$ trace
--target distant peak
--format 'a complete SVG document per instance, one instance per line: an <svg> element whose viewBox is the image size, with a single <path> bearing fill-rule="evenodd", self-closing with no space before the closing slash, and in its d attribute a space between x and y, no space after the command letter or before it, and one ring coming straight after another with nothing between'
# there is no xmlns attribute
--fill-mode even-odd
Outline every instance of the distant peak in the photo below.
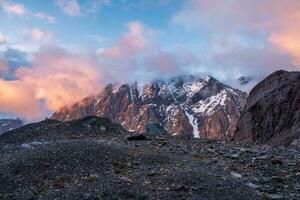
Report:
<svg viewBox="0 0 300 200"><path fill-rule="evenodd" d="M241 76L238 80L240 83L240 85L246 85L250 82L252 81L252 77Z"/></svg>

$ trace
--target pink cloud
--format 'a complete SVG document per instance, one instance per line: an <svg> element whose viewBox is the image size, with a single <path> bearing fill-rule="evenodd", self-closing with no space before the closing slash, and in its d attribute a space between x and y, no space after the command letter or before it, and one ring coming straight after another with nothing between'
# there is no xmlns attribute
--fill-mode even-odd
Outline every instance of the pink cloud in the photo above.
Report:
<svg viewBox="0 0 300 200"><path fill-rule="evenodd" d="M0 3L0 5L5 12L18 15L25 15L27 11L26 10L23 4L10 3L9 1L1 0Z"/></svg>
<svg viewBox="0 0 300 200"><path fill-rule="evenodd" d="M102 52L103 55L110 58L118 58L122 57L133 56L146 49L147 48L147 44L146 35L149 31L144 29L146 28L139 22L129 22L127 26L129 30L128 31L119 41L110 48Z"/></svg>
<svg viewBox="0 0 300 200"><path fill-rule="evenodd" d="M127 24L128 31L116 42L109 48L103 50L98 53L99 59L103 66L105 66L104 70L106 74L109 74L112 80L116 80L122 82L139 80L145 82L160 77L167 77L181 73L183 73L185 69L199 61L192 53L181 51L175 51L173 52L164 50L155 40L155 31L146 27L140 22L133 21Z"/></svg>
<svg viewBox="0 0 300 200"><path fill-rule="evenodd" d="M183 8L173 16L173 22L177 25L182 25L189 30L195 31L209 31L212 37L208 39L210 47L217 45L214 40L215 37L223 37L223 40L227 40L232 37L240 37L241 33L250 37L250 39L261 42L260 46L252 45L244 46L244 42L252 42L247 38L242 40L234 45L228 45L222 47L225 52L216 52L215 49L212 51L210 57L216 57L214 61L221 65L228 60L239 62L240 67L244 72L250 66L256 66L256 73L268 71L268 73L272 70L281 68L292 69L299 69L300 61L300 1L296 0L283 1L281 0L223 0L192 0L186 2ZM232 58L223 59L231 54Z"/></svg>
<svg viewBox="0 0 300 200"><path fill-rule="evenodd" d="M19 80L15 81L9 81L1 80L0 89L0 93L2 96L0 98L0 112L11 112L17 114L18 116L25 117L30 119L45 116L47 114L42 112L46 109L41 104L43 101L47 110L54 111L65 105L70 105L78 101L87 96L89 96L99 92L102 86L101 81L102 77L101 73L97 70L97 63L91 58L71 53L61 48L52 46L46 46L41 48L39 52L34 55L33 67L22 67L16 70L15 76Z"/></svg>
<svg viewBox="0 0 300 200"><path fill-rule="evenodd" d="M39 104L36 98L35 97L35 93L32 87L26 84L25 85L23 81L5 81L0 79L0 111L3 112L12 113L16 115L21 117L25 117L30 120L33 120L39 118L41 113L40 112Z"/></svg>

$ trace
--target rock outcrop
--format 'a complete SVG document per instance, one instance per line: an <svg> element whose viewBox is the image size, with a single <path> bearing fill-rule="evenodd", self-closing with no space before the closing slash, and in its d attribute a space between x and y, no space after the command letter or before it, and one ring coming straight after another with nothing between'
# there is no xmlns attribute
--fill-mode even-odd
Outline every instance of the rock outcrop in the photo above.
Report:
<svg viewBox="0 0 300 200"><path fill-rule="evenodd" d="M101 93L96 96L87 98L82 101L77 103L70 107L64 107L56 112L52 118L62 121L67 121L84 117L84 116L93 115L106 117L122 125L130 131L138 133L167 132L173 135L186 134L198 138L198 137L218 139L228 139L232 138L235 131L237 122L245 102L247 94L223 84L211 77L196 78L193 76L181 76L165 81L157 80L143 86L140 92L137 84L130 85L126 84L119 86L110 84L105 87Z"/></svg>
<svg viewBox="0 0 300 200"><path fill-rule="evenodd" d="M245 108L238 122L238 128L234 137L235 141L239 142L250 143L264 144L280 146L286 146L293 145L300 146L300 72L276 71L269 76L257 85L254 88L250 93L247 100Z"/></svg>

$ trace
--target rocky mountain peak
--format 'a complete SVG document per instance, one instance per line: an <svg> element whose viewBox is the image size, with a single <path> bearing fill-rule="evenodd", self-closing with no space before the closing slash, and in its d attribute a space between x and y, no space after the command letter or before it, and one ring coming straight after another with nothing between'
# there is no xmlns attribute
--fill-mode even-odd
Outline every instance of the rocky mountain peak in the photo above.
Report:
<svg viewBox="0 0 300 200"><path fill-rule="evenodd" d="M140 92L138 83L118 85L110 84L105 87L97 96L86 98L83 103L77 103L70 107L66 107L54 113L52 118L63 121L67 121L84 117L89 115L93 115L107 117L118 123L122 124L126 128L131 131L139 133L149 132L149 127L154 127L158 126L162 127L168 132L173 135L186 134L195 137L200 137L220 139L230 139L234 132L237 120L245 103L246 93L234 89L209 76L202 77L190 76L178 76L167 80L155 80L142 86Z"/></svg>

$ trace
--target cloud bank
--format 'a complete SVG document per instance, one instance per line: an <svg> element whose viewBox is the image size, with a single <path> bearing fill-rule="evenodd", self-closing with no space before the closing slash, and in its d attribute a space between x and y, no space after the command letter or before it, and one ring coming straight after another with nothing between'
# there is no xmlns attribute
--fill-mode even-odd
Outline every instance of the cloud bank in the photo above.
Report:
<svg viewBox="0 0 300 200"><path fill-rule="evenodd" d="M110 75L110 80L123 82L130 81L146 82L158 77L163 78L187 72L192 65L196 65L200 63L200 59L191 52L182 50L166 51L155 39L156 31L149 28L140 22L134 21L127 24L128 30L124 35L109 48L103 50L98 53L98 57L102 66L106 66L106 69L103 69L103 73ZM124 76L126 73L126 79Z"/></svg>
<svg viewBox="0 0 300 200"><path fill-rule="evenodd" d="M127 24L128 30L116 41L109 47L96 52L92 55L81 54L72 52L63 48L54 45L44 44L37 52L32 55L33 58L30 66L18 66L13 72L14 79L10 80L1 79L0 90L0 112L13 113L17 116L32 120L41 118L65 105L70 105L88 96L99 93L102 87L108 83L117 82L123 83L136 81L145 82L154 78L168 76L183 73L185 68L200 61L191 53L178 51L170 52L166 51L154 41L155 32L140 22L134 21ZM33 39L40 40L44 35L38 31L29 32ZM3 64L1 68L4 73L7 69L7 65ZM7 60L10 56L4 56Z"/></svg>
<svg viewBox="0 0 300 200"><path fill-rule="evenodd" d="M69 105L89 95L91 95L98 91L101 87L101 76L95 67L96 65L90 58L79 55L73 54L61 48L53 46L44 46L34 56L32 67L20 67L15 72L16 80L8 80L0 79L0 112L13 113L18 116L31 120L42 118L49 114L44 111L53 111L65 105Z"/></svg>
<svg viewBox="0 0 300 200"><path fill-rule="evenodd" d="M208 35L207 39L209 48L207 49L212 65L223 67L224 75L229 66L240 73L258 76L265 75L276 69L286 69L295 70L300 69L300 1L296 0L283 1L279 0L190 0L185 3L184 7L173 16L173 24L185 27L188 31L195 31L204 33Z"/></svg>

